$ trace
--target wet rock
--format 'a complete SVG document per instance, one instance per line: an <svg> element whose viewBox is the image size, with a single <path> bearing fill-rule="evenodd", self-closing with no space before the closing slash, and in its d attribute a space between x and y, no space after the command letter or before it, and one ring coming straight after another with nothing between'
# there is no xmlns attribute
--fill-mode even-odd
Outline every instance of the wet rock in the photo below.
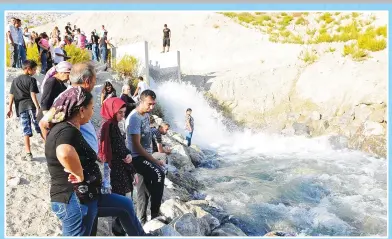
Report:
<svg viewBox="0 0 392 239"><path fill-rule="evenodd" d="M171 164L177 168L182 171L191 171L195 170L195 167L192 162L191 159L188 154L188 151L185 146L178 144L173 146L172 145L172 150L170 155L168 155L168 159L170 164Z"/></svg>
<svg viewBox="0 0 392 239"><path fill-rule="evenodd" d="M195 167L197 167L201 164L206 160L206 157L199 147L195 145L192 145L186 149L188 149L189 156L191 160L191 161Z"/></svg>
<svg viewBox="0 0 392 239"><path fill-rule="evenodd" d="M176 231L183 236L204 236L201 231L199 222L195 216L191 213L187 213L175 219L171 224L175 230Z"/></svg>
<svg viewBox="0 0 392 239"><path fill-rule="evenodd" d="M173 227L169 225L166 225L164 226L158 230L157 236L164 236L162 237L166 236L181 237L182 235L176 231Z"/></svg>
<svg viewBox="0 0 392 239"><path fill-rule="evenodd" d="M242 230L231 223L225 223L214 230L212 231L211 236L247 236Z"/></svg>
<svg viewBox="0 0 392 239"><path fill-rule="evenodd" d="M266 237L292 237L297 236L293 233L291 233L279 231L272 231L267 233L263 236Z"/></svg>
<svg viewBox="0 0 392 239"><path fill-rule="evenodd" d="M147 233L155 231L158 229L159 229L166 225L166 224L158 220L154 219L149 221L143 226L144 231Z"/></svg>
<svg viewBox="0 0 392 239"><path fill-rule="evenodd" d="M333 149L337 150L338 149L343 149L348 147L348 138L344 136L339 135L335 135L330 137L329 136L328 140Z"/></svg>
<svg viewBox="0 0 392 239"><path fill-rule="evenodd" d="M296 123L293 123L292 127L293 127L295 131L295 135L308 135L310 134L310 130L308 126L304 123L300 123L294 122Z"/></svg>

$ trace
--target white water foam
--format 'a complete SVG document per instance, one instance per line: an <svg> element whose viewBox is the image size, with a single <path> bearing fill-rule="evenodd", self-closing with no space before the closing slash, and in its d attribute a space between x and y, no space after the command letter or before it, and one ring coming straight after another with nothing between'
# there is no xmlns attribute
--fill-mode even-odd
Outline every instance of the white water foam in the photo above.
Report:
<svg viewBox="0 0 392 239"><path fill-rule="evenodd" d="M255 134L248 130L241 131L228 129L224 124L223 118L215 109L210 107L203 94L190 84L170 81L156 85L157 100L164 110L165 117L171 124L174 131L182 132L185 124L185 110L192 107L195 124L195 130L192 142L206 149L214 150L217 154L216 160L220 167L213 169L199 169L197 175L207 186L205 192L229 212L241 220L240 226L249 235L261 235L270 230L283 230L315 236L385 236L387 231L387 160L368 157L360 152L348 150L333 150L327 137L311 138L297 136L289 137L259 133Z"/></svg>

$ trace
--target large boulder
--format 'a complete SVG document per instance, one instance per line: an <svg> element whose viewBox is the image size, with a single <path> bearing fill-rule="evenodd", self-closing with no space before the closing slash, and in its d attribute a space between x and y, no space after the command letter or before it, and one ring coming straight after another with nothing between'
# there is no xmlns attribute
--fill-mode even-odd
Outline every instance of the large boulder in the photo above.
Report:
<svg viewBox="0 0 392 239"><path fill-rule="evenodd" d="M204 236L201 231L200 229L200 225L198 219L191 213L187 213L180 216L174 220L170 223L177 232L183 236Z"/></svg>
<svg viewBox="0 0 392 239"><path fill-rule="evenodd" d="M188 151L185 146L181 145L182 144L178 144L171 147L172 149L171 154L168 155L168 160L170 165L171 164L181 171L194 171L195 167L192 163L191 159L188 154Z"/></svg>
<svg viewBox="0 0 392 239"><path fill-rule="evenodd" d="M191 161L195 167L197 167L201 164L206 160L206 156L205 155L199 147L194 144L187 148L188 150L189 158L190 156Z"/></svg>

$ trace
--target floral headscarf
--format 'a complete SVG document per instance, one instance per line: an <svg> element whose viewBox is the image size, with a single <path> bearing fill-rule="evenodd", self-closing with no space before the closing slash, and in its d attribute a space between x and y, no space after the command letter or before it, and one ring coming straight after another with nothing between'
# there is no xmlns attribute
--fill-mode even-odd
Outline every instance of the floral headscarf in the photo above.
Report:
<svg viewBox="0 0 392 239"><path fill-rule="evenodd" d="M69 88L60 94L55 100L52 106L49 111L44 115L47 116L46 121L53 124L62 122L70 117L72 113L79 109L82 104L86 98L87 91L79 86L77 87L73 87Z"/></svg>

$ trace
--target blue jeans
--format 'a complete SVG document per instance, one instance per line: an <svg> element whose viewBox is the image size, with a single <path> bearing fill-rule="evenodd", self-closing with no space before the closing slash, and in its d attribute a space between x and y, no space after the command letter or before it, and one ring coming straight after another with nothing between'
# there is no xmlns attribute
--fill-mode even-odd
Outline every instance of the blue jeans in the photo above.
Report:
<svg viewBox="0 0 392 239"><path fill-rule="evenodd" d="M144 236L145 233L135 213L132 200L124 196L116 194L102 194L98 200L92 201L86 204L81 204L75 193L72 193L69 203L52 202L51 204L52 210L62 222L63 236L90 236L91 230L96 216L103 217L108 217L110 216L119 217L121 223L128 236Z"/></svg>
<svg viewBox="0 0 392 239"><path fill-rule="evenodd" d="M97 44L93 44L92 47L92 60L99 61L100 57L99 56L99 49Z"/></svg>
<svg viewBox="0 0 392 239"><path fill-rule="evenodd" d="M11 57L11 67L16 68L17 66L17 64L19 57L18 44L9 44L9 48Z"/></svg>
<svg viewBox="0 0 392 239"><path fill-rule="evenodd" d="M45 51L43 51L41 55L41 74L46 74L47 66L47 52Z"/></svg>
<svg viewBox="0 0 392 239"><path fill-rule="evenodd" d="M187 131L186 138L186 139L188 142L188 146L192 145L191 144L191 141L193 133L193 131Z"/></svg>
<svg viewBox="0 0 392 239"><path fill-rule="evenodd" d="M41 134L41 130L39 126L39 124L36 117L36 109L30 109L20 113L20 121L22 126L22 130L23 136L27 136L31 137L33 136L31 124L33 124L35 131L39 134Z"/></svg>
<svg viewBox="0 0 392 239"><path fill-rule="evenodd" d="M20 65L20 69L21 67L22 69L23 63L26 59L26 52L25 48L21 45L18 45L19 51L19 59L18 61Z"/></svg>
<svg viewBox="0 0 392 239"><path fill-rule="evenodd" d="M101 55L101 59L103 62L104 63L108 62L107 61L107 49L103 47L104 48L100 48Z"/></svg>

